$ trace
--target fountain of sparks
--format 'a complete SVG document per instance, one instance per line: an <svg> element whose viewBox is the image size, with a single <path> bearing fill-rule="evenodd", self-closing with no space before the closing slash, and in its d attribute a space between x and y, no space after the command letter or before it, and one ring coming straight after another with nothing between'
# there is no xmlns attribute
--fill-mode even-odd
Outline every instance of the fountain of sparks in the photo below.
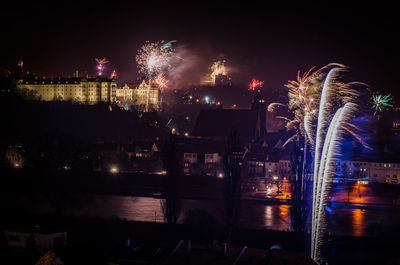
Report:
<svg viewBox="0 0 400 265"><path fill-rule="evenodd" d="M287 121L287 130L295 132L284 145L291 141L299 139L300 135L304 137L304 149L305 151L308 143L314 151L314 168L313 199L312 217L311 240L311 258L317 262L321 261L321 251L326 224L324 208L326 204L326 199L330 186L330 182L335 173L335 159L338 154L338 148L340 141L346 132L354 137L366 147L369 148L355 131L359 128L350 123L358 109L356 104L352 103L359 94L352 86L358 85L365 86L364 83L357 82L343 83L338 80L339 74L347 68L339 64L330 64L318 70L313 72L313 68L306 72L302 75L298 74L296 81L289 81L287 86L289 89L289 104L273 103L269 105L268 110L273 111L280 107L285 106L293 113L294 118L280 117ZM303 168L304 172L305 158L306 156L304 151ZM300 174L304 179L304 174Z"/></svg>

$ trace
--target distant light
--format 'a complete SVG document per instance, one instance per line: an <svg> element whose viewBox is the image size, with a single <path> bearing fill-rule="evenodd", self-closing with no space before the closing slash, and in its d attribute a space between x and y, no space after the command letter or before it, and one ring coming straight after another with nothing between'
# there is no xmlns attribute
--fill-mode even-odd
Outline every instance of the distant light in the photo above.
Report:
<svg viewBox="0 0 400 265"><path fill-rule="evenodd" d="M176 129L174 128L172 128L171 131L172 134L175 134L176 133Z"/></svg>
<svg viewBox="0 0 400 265"><path fill-rule="evenodd" d="M204 100L208 105L210 102L210 97L209 96L205 96L204 99Z"/></svg>
<svg viewBox="0 0 400 265"><path fill-rule="evenodd" d="M184 134L186 137L189 136L189 135L186 131Z"/></svg>
<svg viewBox="0 0 400 265"><path fill-rule="evenodd" d="M111 166L110 171L110 172L114 174L119 172L119 170L117 166Z"/></svg>
<svg viewBox="0 0 400 265"><path fill-rule="evenodd" d="M278 180L278 176L273 176L274 181L275 180Z"/></svg>
<svg viewBox="0 0 400 265"><path fill-rule="evenodd" d="M272 191L270 187L267 188L267 193L268 195L271 194Z"/></svg>
<svg viewBox="0 0 400 265"><path fill-rule="evenodd" d="M221 173L219 173L218 176L218 178L223 178L225 176Z"/></svg>

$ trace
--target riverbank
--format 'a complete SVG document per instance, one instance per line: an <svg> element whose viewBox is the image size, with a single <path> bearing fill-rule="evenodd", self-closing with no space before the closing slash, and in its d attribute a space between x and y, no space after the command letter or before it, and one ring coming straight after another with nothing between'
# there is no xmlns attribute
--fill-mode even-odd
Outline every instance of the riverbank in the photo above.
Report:
<svg viewBox="0 0 400 265"><path fill-rule="evenodd" d="M225 243L226 236L224 227L204 224L179 224L175 225L147 222L137 222L114 219L106 219L91 217L40 216L38 215L5 217L0 223L1 229L17 229L23 227L33 227L37 225L55 230L66 231L68 235L68 247L59 251L66 264L106 264L106 255L111 250L122 246L127 239L137 246L165 249L169 249L181 240L189 240L206 244ZM327 240L326 248L324 250L329 258L329 264L389 264L400 257L397 251L397 244L393 244L399 236L394 234L389 237L360 237L338 236L331 235ZM231 244L237 246L244 245L254 248L266 249L272 246L278 246L287 251L307 253L309 246L308 235L300 234L294 232L250 229L236 229ZM6 264L19 264L12 261L15 257L13 252L3 244L2 248L6 251L5 259L11 261Z"/></svg>

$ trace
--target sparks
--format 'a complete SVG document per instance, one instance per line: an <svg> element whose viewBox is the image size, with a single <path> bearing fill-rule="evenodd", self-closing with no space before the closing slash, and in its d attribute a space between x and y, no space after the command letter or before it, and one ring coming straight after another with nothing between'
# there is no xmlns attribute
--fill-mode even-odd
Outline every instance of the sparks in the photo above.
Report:
<svg viewBox="0 0 400 265"><path fill-rule="evenodd" d="M169 81L161 74L159 74L155 79L154 81L157 86L162 90L167 88L168 86Z"/></svg>
<svg viewBox="0 0 400 265"><path fill-rule="evenodd" d="M215 85L215 80L216 76L221 75L227 75L227 70L225 66L225 60L221 61L214 62L210 68L211 70L211 79L214 83Z"/></svg>
<svg viewBox="0 0 400 265"><path fill-rule="evenodd" d="M115 79L117 77L117 73L115 69L111 72L110 77L110 79Z"/></svg>
<svg viewBox="0 0 400 265"><path fill-rule="evenodd" d="M145 75L148 79L152 79L158 75L162 73L167 72L171 66L171 62L174 56L174 51L171 46L174 41L166 43L164 41L152 43L147 41L138 51L136 58L137 65L139 69L139 73Z"/></svg>
<svg viewBox="0 0 400 265"><path fill-rule="evenodd" d="M262 87L264 83L264 81L260 81L255 79L252 79L251 84L250 82L248 90L253 90L253 91L257 88Z"/></svg>
<svg viewBox="0 0 400 265"><path fill-rule="evenodd" d="M294 129L298 131L301 136L305 136L308 142L314 147L315 137L316 122L318 115L318 111L321 93L327 73L332 67L338 67L342 71L348 67L341 64L331 63L319 69L313 67L302 74L298 71L296 80L289 80L285 86L288 88L289 103L287 105L279 103L273 103L268 106L268 110L272 112L276 111L278 107L284 106L295 116L290 120L292 120L297 122L288 123L287 129ZM359 94L357 92L353 87L354 83L349 83L333 82L331 85L335 87L336 95L335 99L340 105L350 101ZM292 124L297 124L297 127L293 127ZM359 85L362 83L356 83Z"/></svg>
<svg viewBox="0 0 400 265"><path fill-rule="evenodd" d="M313 207L312 211L311 256L317 263L321 261L321 250L326 224L324 209L331 179L335 173L335 160L338 153L338 146L344 134L348 133L366 147L369 148L357 133L358 127L350 123L358 107L353 103L360 93L354 87L359 86L367 86L363 83L357 82L344 83L339 80L340 74L348 68L343 65L339 64L330 64L317 70L314 67L302 74L298 71L297 80L287 82L289 101L287 105L280 103L273 103L268 106L268 110L274 112L281 107L285 107L293 114L293 118L279 117L287 121L287 130L293 132L292 136L286 141L284 145L301 137L304 137L304 149L309 144L314 151ZM384 101L390 99L390 96L377 98Z"/></svg>
<svg viewBox="0 0 400 265"><path fill-rule="evenodd" d="M105 68L105 65L110 62L108 61L105 57L101 59L95 58L95 60L97 63L97 75L100 76L102 75Z"/></svg>
<svg viewBox="0 0 400 265"><path fill-rule="evenodd" d="M375 110L374 114L375 116L378 111L381 112L385 109L390 108L388 107L393 107L393 105L389 103L392 99L391 94L385 95L377 94L372 96L373 109Z"/></svg>
<svg viewBox="0 0 400 265"><path fill-rule="evenodd" d="M176 59L175 51L172 47L172 43L177 41L172 41L165 43L165 41L158 42L152 43L146 40L146 43L138 50L138 54L136 56L136 60L139 74L144 75L148 80L148 84L146 104L146 112L150 111L149 110L149 93L152 80L158 76L162 76L168 72L172 66L174 57ZM165 81L163 85L166 85ZM158 83L159 87L161 85Z"/></svg>

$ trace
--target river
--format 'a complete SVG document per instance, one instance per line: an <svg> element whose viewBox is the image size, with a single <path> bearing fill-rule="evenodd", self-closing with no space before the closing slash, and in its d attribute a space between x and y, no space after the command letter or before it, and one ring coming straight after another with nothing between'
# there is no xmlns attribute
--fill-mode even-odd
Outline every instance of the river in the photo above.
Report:
<svg viewBox="0 0 400 265"><path fill-rule="evenodd" d="M87 216L92 216L104 218L117 218L126 220L148 222L164 222L160 198L93 194L75 194L67 196L62 203L62 215ZM400 220L400 209L384 207L357 207L349 205L333 203L326 207L328 224L328 231L334 234L341 235L363 236L387 233L396 226L396 220ZM239 226L245 228L278 230L283 231L291 231L290 205L268 204L264 202L249 200L243 200L241 206L241 215ZM7 194L8 202L3 199L2 208L3 212L14 213L39 214L54 214L56 207L45 196L34 193L23 193L19 194ZM202 200L182 199L180 203L181 207L179 223L187 221L189 210L196 210L209 214L217 224L224 224L224 211L223 200ZM13 203L9 204L11 195Z"/></svg>

